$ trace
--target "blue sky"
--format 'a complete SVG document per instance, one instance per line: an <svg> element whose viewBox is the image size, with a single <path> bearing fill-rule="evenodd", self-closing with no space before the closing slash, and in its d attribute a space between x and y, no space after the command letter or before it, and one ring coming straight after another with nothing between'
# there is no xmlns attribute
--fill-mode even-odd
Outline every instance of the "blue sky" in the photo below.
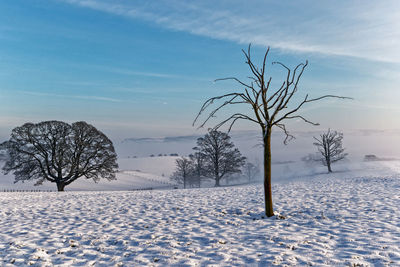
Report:
<svg viewBox="0 0 400 267"><path fill-rule="evenodd" d="M289 126L292 130L337 129L387 129L400 128L400 108L398 104L400 97L400 4L396 1L155 1L116 1L96 0L22 1L6 0L0 3L0 138L7 138L12 128L29 121L40 121L54 119L71 122L81 120L87 121L115 138L191 134L197 130L190 126L203 101L212 96L239 89L235 83L213 83L214 79L229 76L245 79L249 74L241 52L251 41L255 60L260 59L267 46L271 47L270 62L278 60L292 67L308 59L309 65L304 76L297 101L307 93L314 97L328 93L355 97L354 101L328 100L305 108L301 114L322 124L317 128L298 122L291 122ZM269 73L278 85L283 76L283 70L269 64ZM255 129L252 125L241 123L236 129ZM227 114L222 112L215 122Z"/></svg>

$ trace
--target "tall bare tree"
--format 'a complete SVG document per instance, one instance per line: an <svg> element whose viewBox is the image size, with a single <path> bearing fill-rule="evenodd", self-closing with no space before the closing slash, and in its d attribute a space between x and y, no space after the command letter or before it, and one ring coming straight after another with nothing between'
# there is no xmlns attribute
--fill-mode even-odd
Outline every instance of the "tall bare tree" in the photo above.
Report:
<svg viewBox="0 0 400 267"><path fill-rule="evenodd" d="M204 161L204 173L209 176L214 178L216 187L220 186L220 181L230 175L237 173L241 173L241 168L245 162L245 157L242 156L239 150L235 147L228 134L220 131L212 130L207 133L204 137L197 139L197 148L199 152L203 155Z"/></svg>
<svg viewBox="0 0 400 267"><path fill-rule="evenodd" d="M320 161L324 164L323 165L327 166L329 172L332 172L331 165L333 163L344 159L348 154L344 152L345 148L342 148L343 133L335 131L331 131L329 128L328 132L321 134L319 138L314 137L316 142L313 143L318 149L321 155Z"/></svg>
<svg viewBox="0 0 400 267"><path fill-rule="evenodd" d="M257 67L252 61L250 52L251 48L249 44L247 52L242 50L251 73L249 78L249 82L244 82L235 77L229 77L215 80L217 81L226 80L234 80L244 89L239 92L234 92L210 98L205 101L193 123L194 126L201 115L214 103L222 100L223 102L213 109L205 118L199 127L203 127L211 118L215 117L216 113L227 105L245 104L250 106L253 114L242 113L238 112L233 114L216 125L213 129L218 129L225 124L229 125L228 132L238 120L246 120L257 124L261 129L263 139L264 153L264 184L265 206L266 217L274 216L273 207L271 185L271 134L273 128L278 128L284 132L286 136L284 143L286 144L290 139L294 138L286 129L285 121L289 120L298 119L313 125L319 125L298 114L298 111L307 104L327 98L333 98L346 99L346 97L331 95L326 95L315 98L310 98L308 94L298 103L291 108L288 106L293 102L294 96L298 90L298 85L304 71L308 64L307 61L298 65L292 70L281 62L272 62L273 65L277 65L283 68L286 72L286 78L281 84L281 86L275 89L270 88L272 77L266 77L266 66L269 47L264 55L261 68Z"/></svg>
<svg viewBox="0 0 400 267"><path fill-rule="evenodd" d="M58 191L64 191L64 187L70 184L81 177L94 180L96 183L101 177L111 180L115 180L115 173L118 167L116 161L117 157L112 142L101 132L91 125L84 122L76 122L71 125L60 121L46 121L35 124L33 123L27 123L19 127L13 128L10 140L1 145L7 150L8 157L3 169L6 174L12 171L15 176L15 182L27 180L36 180L36 185L40 185L46 180L57 184Z"/></svg>

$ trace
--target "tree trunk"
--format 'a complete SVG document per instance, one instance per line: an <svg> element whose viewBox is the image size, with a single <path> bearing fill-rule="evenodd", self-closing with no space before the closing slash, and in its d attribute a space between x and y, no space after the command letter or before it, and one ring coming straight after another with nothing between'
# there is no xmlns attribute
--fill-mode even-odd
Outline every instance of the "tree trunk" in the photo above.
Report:
<svg viewBox="0 0 400 267"><path fill-rule="evenodd" d="M65 184L61 182L58 182L57 184L57 188L59 192L62 191L64 191Z"/></svg>
<svg viewBox="0 0 400 267"><path fill-rule="evenodd" d="M219 187L220 185L220 177L218 176L215 177L216 179L215 187Z"/></svg>
<svg viewBox="0 0 400 267"><path fill-rule="evenodd" d="M329 161L327 162L328 172L332 172L331 165L331 163Z"/></svg>
<svg viewBox="0 0 400 267"><path fill-rule="evenodd" d="M264 185L265 207L265 213L267 217L270 217L274 215L273 208L272 198L271 181L271 129L269 128L270 129L266 129L265 136L263 137L264 145Z"/></svg>

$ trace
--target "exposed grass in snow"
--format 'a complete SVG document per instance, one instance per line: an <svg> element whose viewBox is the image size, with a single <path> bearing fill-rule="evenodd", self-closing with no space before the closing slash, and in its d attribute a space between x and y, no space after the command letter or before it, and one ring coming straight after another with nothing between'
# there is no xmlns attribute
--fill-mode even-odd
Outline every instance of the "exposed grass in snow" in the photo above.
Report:
<svg viewBox="0 0 400 267"><path fill-rule="evenodd" d="M391 266L400 265L400 178L389 176L385 178L357 178L304 181L285 184L278 184L273 187L275 206L278 216L271 218L263 218L263 192L260 184L236 187L201 189L128 192L76 192L54 193L0 193L0 265L76 266L145 265L202 265L211 264L231 266L236 265L314 265L321 266L344 265L363 266L376 265Z"/></svg>

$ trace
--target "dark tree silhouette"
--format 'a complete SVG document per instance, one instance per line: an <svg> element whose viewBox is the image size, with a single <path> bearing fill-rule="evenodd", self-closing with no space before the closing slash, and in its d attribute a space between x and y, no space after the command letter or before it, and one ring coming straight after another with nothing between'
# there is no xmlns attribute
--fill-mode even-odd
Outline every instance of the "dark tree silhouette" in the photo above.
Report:
<svg viewBox="0 0 400 267"><path fill-rule="evenodd" d="M348 154L344 152L345 148L342 148L343 133L335 131L331 131L329 128L328 132L321 134L319 138L313 137L317 141L313 143L318 149L321 155L320 161L322 162L324 166L327 166L329 172L332 172L331 165L333 163L344 159Z"/></svg>
<svg viewBox="0 0 400 267"><path fill-rule="evenodd" d="M2 169L6 174L12 172L15 176L15 182L27 180L36 180L35 185L40 185L46 180L57 184L58 191L64 191L64 188L81 177L91 179L95 182L99 181L100 177L110 180L115 180L115 173L118 167L116 162L117 158L112 142L101 132L91 125L84 122L76 122L71 125L60 121L46 121L35 124L33 123L27 123L19 127L13 128L10 140L1 145L7 150L8 158Z"/></svg>
<svg viewBox="0 0 400 267"><path fill-rule="evenodd" d="M347 98L333 95L326 95L315 98L311 98L307 95L298 103L289 109L290 104L294 101L294 96L298 90L299 81L308 63L309 62L299 64L292 70L281 62L272 62L273 65L277 65L284 68L286 72L286 78L276 90L270 88L272 77L266 78L266 65L269 47L264 55L261 68L258 68L253 62L251 58L249 45L247 52L242 50L246 59L246 63L251 71L251 75L248 83L242 81L235 77L230 77L216 80L216 81L227 80L232 80L238 83L244 89L240 92L234 92L210 98L205 101L193 123L194 125L207 108L214 103L220 100L224 101L209 113L199 127L203 127L211 118L215 117L216 113L227 105L245 104L251 107L252 114L236 112L213 127L215 131L225 124L229 124L228 132L238 120L245 120L250 121L260 126L261 130L264 150L264 184L265 206L266 217L274 216L272 200L271 181L271 134L273 128L278 128L284 132L286 136L284 143L286 144L290 139L294 138L287 130L285 121L295 119L301 120L312 125L319 125L298 114L298 112L304 105L327 98L338 98L343 99Z"/></svg>
<svg viewBox="0 0 400 267"><path fill-rule="evenodd" d="M197 148L199 152L203 155L204 159L204 173L208 176L212 177L215 181L215 187L220 186L221 179L225 178L230 175L236 173L241 173L241 167L245 164L245 159L231 141L229 135L220 131L212 130L207 133L204 137L197 139Z"/></svg>
<svg viewBox="0 0 400 267"><path fill-rule="evenodd" d="M189 155L189 157L192 163L193 169L193 176L191 180L192 180L193 184L197 186L199 189L201 186L201 180L203 179L204 175L204 161L205 163L204 155L198 151L197 150L196 146L194 149L196 152L192 154Z"/></svg>
<svg viewBox="0 0 400 267"><path fill-rule="evenodd" d="M193 168L191 160L190 160L186 158L182 157L177 159L176 160L176 168L175 172L171 175L171 180L175 181L179 184L183 184L184 188L187 188L190 182L189 180L191 179L193 172Z"/></svg>

